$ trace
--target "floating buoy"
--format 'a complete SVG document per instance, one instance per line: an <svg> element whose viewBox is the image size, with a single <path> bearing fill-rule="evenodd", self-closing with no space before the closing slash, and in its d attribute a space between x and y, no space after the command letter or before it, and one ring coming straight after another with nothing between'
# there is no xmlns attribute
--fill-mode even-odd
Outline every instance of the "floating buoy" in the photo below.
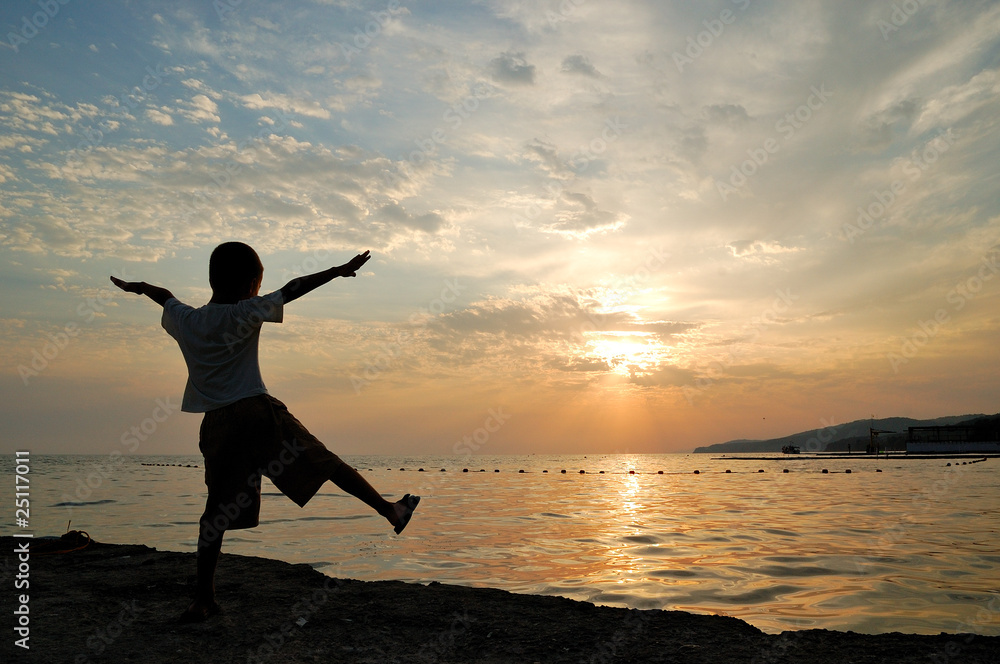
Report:
<svg viewBox="0 0 1000 664"><path fill-rule="evenodd" d="M441 467L440 472L446 472L446 469Z"/></svg>
<svg viewBox="0 0 1000 664"><path fill-rule="evenodd" d="M661 471L660 469L657 474L658 474L662 475L663 473L662 469Z"/></svg>
<svg viewBox="0 0 1000 664"><path fill-rule="evenodd" d="M401 471L405 471L405 468L400 468L399 470Z"/></svg>
<svg viewBox="0 0 1000 664"><path fill-rule="evenodd" d="M635 471L634 470L630 470L629 473L630 475L634 475L635 473Z"/></svg>
<svg viewBox="0 0 1000 664"><path fill-rule="evenodd" d="M846 474L850 474L852 473L851 469L846 469L845 472Z"/></svg>
<svg viewBox="0 0 1000 664"><path fill-rule="evenodd" d="M586 471L581 469L579 472L579 474L585 474Z"/></svg>
<svg viewBox="0 0 1000 664"><path fill-rule="evenodd" d="M700 474L700 471L696 469L696 470L693 471L693 474Z"/></svg>
<svg viewBox="0 0 1000 664"><path fill-rule="evenodd" d="M782 472L785 473L789 473L789 469L785 468Z"/></svg>
<svg viewBox="0 0 1000 664"><path fill-rule="evenodd" d="M566 474L567 471L564 469L562 470L561 471L562 474Z"/></svg>
<svg viewBox="0 0 1000 664"><path fill-rule="evenodd" d="M884 472L880 469L876 469L875 472L879 473Z"/></svg>
<svg viewBox="0 0 1000 664"><path fill-rule="evenodd" d="M605 471L601 470L603 471L599 471L599 474L605 474Z"/></svg>
<svg viewBox="0 0 1000 664"><path fill-rule="evenodd" d="M495 473L499 473L500 471L499 469L495 469L494 471Z"/></svg>
<svg viewBox="0 0 1000 664"><path fill-rule="evenodd" d="M425 472L424 467L423 469L422 467L418 469L418 472Z"/></svg>
<svg viewBox="0 0 1000 664"><path fill-rule="evenodd" d="M469 469L467 468L463 468L463 473L468 473L469 471Z"/></svg>
<svg viewBox="0 0 1000 664"><path fill-rule="evenodd" d="M520 474L522 474L526 472L522 469L520 470L519 471Z"/></svg>
<svg viewBox="0 0 1000 664"><path fill-rule="evenodd" d="M480 469L479 473L480 472L486 472L485 469Z"/></svg>
<svg viewBox="0 0 1000 664"><path fill-rule="evenodd" d="M950 467L951 465L950 461L949 463L946 464L946 467Z"/></svg>
<svg viewBox="0 0 1000 664"><path fill-rule="evenodd" d="M828 474L829 473L828 469L822 469L822 471L820 471L824 474Z"/></svg>
<svg viewBox="0 0 1000 664"><path fill-rule="evenodd" d="M765 471L762 469L760 469L756 472L760 473L764 473Z"/></svg>
<svg viewBox="0 0 1000 664"><path fill-rule="evenodd" d="M541 471L544 473L548 473L548 472L547 468L546 470Z"/></svg>
<svg viewBox="0 0 1000 664"><path fill-rule="evenodd" d="M731 470L726 468L725 473L731 473Z"/></svg>

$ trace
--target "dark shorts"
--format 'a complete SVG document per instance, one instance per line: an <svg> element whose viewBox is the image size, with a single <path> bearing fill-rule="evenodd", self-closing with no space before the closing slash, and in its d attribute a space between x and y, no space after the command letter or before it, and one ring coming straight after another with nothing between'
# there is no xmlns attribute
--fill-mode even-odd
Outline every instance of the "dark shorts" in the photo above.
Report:
<svg viewBox="0 0 1000 664"><path fill-rule="evenodd" d="M205 477L208 493L205 515L219 530L251 528L259 524L261 475L268 477L279 490L300 506L304 506L344 462L331 452L296 419L278 399L265 394L246 398L219 409L206 412L201 426L199 446L205 460Z"/></svg>

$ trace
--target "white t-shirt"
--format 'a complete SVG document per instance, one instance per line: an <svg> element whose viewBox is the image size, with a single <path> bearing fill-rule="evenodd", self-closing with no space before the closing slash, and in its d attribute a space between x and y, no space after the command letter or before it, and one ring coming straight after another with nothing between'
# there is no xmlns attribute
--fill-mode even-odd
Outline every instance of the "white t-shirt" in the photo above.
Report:
<svg viewBox="0 0 1000 664"><path fill-rule="evenodd" d="M209 303L196 309L172 297L164 303L161 325L178 343L188 369L188 377L180 410L187 412L205 412L225 406L246 397L267 393L260 372L258 360L258 345L260 329L263 322L283 322L283 299L280 290L266 295L242 300L234 304Z"/></svg>

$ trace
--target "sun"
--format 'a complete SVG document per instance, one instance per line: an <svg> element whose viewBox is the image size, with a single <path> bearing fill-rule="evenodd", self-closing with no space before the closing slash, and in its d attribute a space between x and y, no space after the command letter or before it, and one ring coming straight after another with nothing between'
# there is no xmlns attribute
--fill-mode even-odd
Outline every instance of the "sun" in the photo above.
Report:
<svg viewBox="0 0 1000 664"><path fill-rule="evenodd" d="M625 376L645 375L652 372L664 359L668 349L658 342L653 335L647 333L603 331L590 334L587 343L587 353L604 361L614 373Z"/></svg>

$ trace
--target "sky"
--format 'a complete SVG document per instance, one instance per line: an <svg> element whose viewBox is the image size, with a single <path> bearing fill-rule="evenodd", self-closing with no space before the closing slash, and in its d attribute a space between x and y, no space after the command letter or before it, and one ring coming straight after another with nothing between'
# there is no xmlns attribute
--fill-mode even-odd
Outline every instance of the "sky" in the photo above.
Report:
<svg viewBox="0 0 1000 664"><path fill-rule="evenodd" d="M331 449L342 454L668 453L732 439L776 437L875 416L931 417L999 411L1000 239L1000 3L975 1L709 0L703 2L574 0L210 2L11 0L0 7L0 319L2 452L196 455L200 416L178 411L186 377L184 362L153 301L112 289L109 275L161 285L193 307L208 302L207 256L220 241L241 240L256 248L265 266L262 293L370 249L372 258L355 279L338 280L287 306L283 323L263 327L260 360L267 388Z"/></svg>

